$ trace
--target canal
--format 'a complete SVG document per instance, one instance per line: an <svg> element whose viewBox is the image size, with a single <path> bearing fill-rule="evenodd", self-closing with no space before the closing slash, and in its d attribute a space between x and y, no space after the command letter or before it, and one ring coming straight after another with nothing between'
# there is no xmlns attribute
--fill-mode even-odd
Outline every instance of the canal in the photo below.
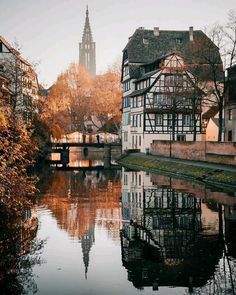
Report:
<svg viewBox="0 0 236 295"><path fill-rule="evenodd" d="M29 265L30 271L23 273L17 278L18 282L9 294L19 294L68 295L79 294L83 295L158 294L235 294L236 274L236 202L235 193L220 189L209 188L200 184L161 175L153 175L143 171L114 170L62 171L54 170L41 179L39 185L40 195L28 218L28 225L33 220L38 222L37 232L32 235L32 239L41 245L40 250L30 254L30 259L35 262ZM96 162L90 161L80 162L80 165L100 165L102 161ZM74 154L74 161L79 161Z"/></svg>

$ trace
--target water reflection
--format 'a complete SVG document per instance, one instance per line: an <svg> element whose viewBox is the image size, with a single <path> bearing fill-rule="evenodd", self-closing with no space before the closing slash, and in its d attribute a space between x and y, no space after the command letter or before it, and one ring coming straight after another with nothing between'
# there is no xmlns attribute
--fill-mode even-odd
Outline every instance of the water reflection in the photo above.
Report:
<svg viewBox="0 0 236 295"><path fill-rule="evenodd" d="M149 285L156 291L162 286L179 286L188 287L188 291L203 294L234 294L235 273L231 273L236 262L230 258L235 257L235 244L236 200L228 194L221 192L215 192L202 186L184 181L156 175L151 176L144 172L130 171L124 171L122 178L122 215L124 220L121 237L122 261L128 272L128 279L136 288L141 289ZM212 200L221 201L217 203Z"/></svg>
<svg viewBox="0 0 236 295"><path fill-rule="evenodd" d="M33 293L37 291L37 286L35 283L32 273L32 267L36 264L41 264L40 257L38 256L39 252L43 246L43 241L35 240L38 227L38 221L35 209L26 209L23 215L17 216L7 211L1 206L0 209L0 286L1 294L21 294L25 292Z"/></svg>
<svg viewBox="0 0 236 295"><path fill-rule="evenodd" d="M37 234L38 238L48 238L42 255L45 263L40 266L35 266L33 270L38 288L39 294L81 294L85 295L124 294L156 294L235 294L236 244L236 202L235 193L229 193L182 180L156 175L150 175L143 171L105 170L59 171L55 170L40 183L41 197L38 202L37 212L40 224Z"/></svg>
<svg viewBox="0 0 236 295"><path fill-rule="evenodd" d="M121 224L120 214L120 198L121 192L120 171L98 171L68 172L54 171L44 188L42 188L42 197L40 205L47 206L55 217L59 227L67 232L72 239L80 241L82 250L85 273L85 277L87 277L89 262L89 254L92 247L95 242L95 226L105 228L108 234L108 237L115 241L119 241Z"/></svg>

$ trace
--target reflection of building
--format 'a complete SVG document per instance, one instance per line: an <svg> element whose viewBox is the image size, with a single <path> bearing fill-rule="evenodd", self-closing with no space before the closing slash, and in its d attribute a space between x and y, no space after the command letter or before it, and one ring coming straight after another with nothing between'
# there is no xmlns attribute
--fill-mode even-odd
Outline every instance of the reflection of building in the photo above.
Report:
<svg viewBox="0 0 236 295"><path fill-rule="evenodd" d="M172 188L171 179L167 185L161 186L152 185L150 176L144 172L130 171L124 171L123 175L122 192L122 213L124 221L121 237L122 245L122 257L123 265L128 269L128 279L133 282L135 287L140 288L147 286L151 286L156 289L160 286L174 285L175 286L187 286L191 289L194 286L200 286L206 283L212 274L220 256L221 247L218 243L218 228L214 231L215 227L209 229L202 226L201 213L201 200L196 198L194 194L184 191L179 191ZM207 254L209 256L205 262Z"/></svg>
<svg viewBox="0 0 236 295"><path fill-rule="evenodd" d="M95 236L94 234L95 226L102 227L106 229L110 238L116 241L120 239L120 196L120 172L114 171L103 171L71 172L67 173L56 171L47 182L43 194L43 204L46 204L52 212L61 228L65 230L72 237L78 240L81 244L82 251L85 268L85 276L87 277L89 262L89 256L92 246L95 242Z"/></svg>
<svg viewBox="0 0 236 295"><path fill-rule="evenodd" d="M24 213L21 217L18 214L17 216L9 215L9 212L2 207L1 206L0 231L0 289L5 291L1 284L5 284L13 283L9 280L3 281L8 275L8 278L15 278L16 274L20 274L27 275L31 270L31 268L36 261L26 254L34 254L39 250L35 245L39 246L35 240L38 228L38 221L36 213L34 209L26 209ZM14 294L11 292L7 293L6 294ZM37 261L39 262L39 257Z"/></svg>
<svg viewBox="0 0 236 295"><path fill-rule="evenodd" d="M85 276L87 280L88 267L89 265L89 254L92 246L95 241L94 232L94 226L90 227L81 238L80 240L81 242L83 256L83 260L85 267Z"/></svg>
<svg viewBox="0 0 236 295"><path fill-rule="evenodd" d="M225 236L228 247L228 255L232 256L232 257L236 258L236 246L235 248L236 242L236 205L230 206L226 206L228 205L224 206L225 232Z"/></svg>

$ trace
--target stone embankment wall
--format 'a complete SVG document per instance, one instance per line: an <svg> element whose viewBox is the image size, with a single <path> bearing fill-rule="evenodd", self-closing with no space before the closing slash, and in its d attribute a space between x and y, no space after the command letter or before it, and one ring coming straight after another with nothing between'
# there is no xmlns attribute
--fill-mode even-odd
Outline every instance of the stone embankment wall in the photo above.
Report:
<svg viewBox="0 0 236 295"><path fill-rule="evenodd" d="M236 165L236 142L186 142L180 142L160 141L154 140L151 145L150 154L154 155L177 158L191 160L206 161L206 162L227 164Z"/></svg>

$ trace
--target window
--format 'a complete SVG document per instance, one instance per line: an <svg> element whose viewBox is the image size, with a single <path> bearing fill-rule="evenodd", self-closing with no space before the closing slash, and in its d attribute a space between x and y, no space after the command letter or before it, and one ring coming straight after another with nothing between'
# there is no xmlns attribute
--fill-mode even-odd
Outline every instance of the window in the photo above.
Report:
<svg viewBox="0 0 236 295"><path fill-rule="evenodd" d="M228 112L228 120L232 120L232 109L229 109Z"/></svg>
<svg viewBox="0 0 236 295"><path fill-rule="evenodd" d="M183 38L176 38L176 44L181 44L183 40L181 39Z"/></svg>
<svg viewBox="0 0 236 295"><path fill-rule="evenodd" d="M141 186L141 174L139 174L139 186Z"/></svg>
<svg viewBox="0 0 236 295"><path fill-rule="evenodd" d="M128 97L124 97L123 100L123 108L130 107L130 98Z"/></svg>
<svg viewBox="0 0 236 295"><path fill-rule="evenodd" d="M3 52L3 45L4 44L0 43L0 52Z"/></svg>
<svg viewBox="0 0 236 295"><path fill-rule="evenodd" d="M163 115L161 114L156 114L155 119L155 125L158 126L162 126L163 122Z"/></svg>
<svg viewBox="0 0 236 295"><path fill-rule="evenodd" d="M177 137L177 141L186 141L186 136L181 134L180 136L178 133Z"/></svg>
<svg viewBox="0 0 236 295"><path fill-rule="evenodd" d="M166 86L174 86L174 76L172 75L166 75L165 78L165 83L164 81L165 85Z"/></svg>
<svg viewBox="0 0 236 295"><path fill-rule="evenodd" d="M191 119L190 115L183 115L183 126L190 126Z"/></svg>
<svg viewBox="0 0 236 295"><path fill-rule="evenodd" d="M153 99L153 104L154 106L163 105L172 105L172 100L171 98L166 96L166 94L162 93L155 93Z"/></svg>
<svg viewBox="0 0 236 295"><path fill-rule="evenodd" d="M131 126L133 127L137 127L138 125L138 115L134 114L136 115L131 115Z"/></svg>
<svg viewBox="0 0 236 295"><path fill-rule="evenodd" d="M172 114L168 114L167 119L167 124L168 128L172 128Z"/></svg>
<svg viewBox="0 0 236 295"><path fill-rule="evenodd" d="M127 142L128 140L128 132L124 132L124 142Z"/></svg>
<svg viewBox="0 0 236 295"><path fill-rule="evenodd" d="M232 141L232 130L229 130L228 133L228 141Z"/></svg>
<svg viewBox="0 0 236 295"><path fill-rule="evenodd" d="M128 113L124 113L123 116L123 125L125 126L130 124L130 114Z"/></svg>
<svg viewBox="0 0 236 295"><path fill-rule="evenodd" d="M123 91L125 92L130 90L130 81L128 80L129 81L125 81L123 84Z"/></svg>
<svg viewBox="0 0 236 295"><path fill-rule="evenodd" d="M124 76L130 75L129 74L129 67L130 66L126 65L125 64L123 72Z"/></svg>
<svg viewBox="0 0 236 295"><path fill-rule="evenodd" d="M23 105L27 107L32 107L32 98L28 96L23 95Z"/></svg>
<svg viewBox="0 0 236 295"><path fill-rule="evenodd" d="M141 146L141 136L139 136L139 146ZM140 174L140 176L141 176L141 175Z"/></svg>
<svg viewBox="0 0 236 295"><path fill-rule="evenodd" d="M140 122L139 127L142 127L142 114L140 114L140 120L139 124Z"/></svg>
<svg viewBox="0 0 236 295"><path fill-rule="evenodd" d="M124 174L124 185L127 185L128 183L128 175L126 174Z"/></svg>
<svg viewBox="0 0 236 295"><path fill-rule="evenodd" d="M128 54L127 50L125 50L123 56L124 61L125 60L128 59Z"/></svg>

